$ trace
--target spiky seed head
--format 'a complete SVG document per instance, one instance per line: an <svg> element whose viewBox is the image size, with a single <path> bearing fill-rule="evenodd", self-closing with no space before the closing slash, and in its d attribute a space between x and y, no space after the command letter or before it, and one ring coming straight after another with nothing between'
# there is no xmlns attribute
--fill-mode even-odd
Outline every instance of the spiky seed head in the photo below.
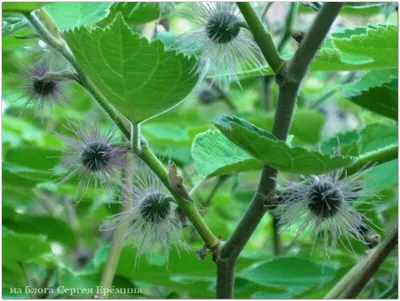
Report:
<svg viewBox="0 0 400 301"><path fill-rule="evenodd" d="M337 214L342 204L343 198L340 190L331 183L322 183L318 182L311 185L309 193L307 197L309 201L308 206L310 210L314 215L323 217L324 218L328 218Z"/></svg>
<svg viewBox="0 0 400 301"><path fill-rule="evenodd" d="M238 74L239 72L251 69L257 69L265 66L265 61L257 44L248 30L242 27L243 19L235 3L227 2L195 2L190 4L191 13L183 10L180 12L182 16L198 25L198 29L185 33L178 37L175 48L186 53L201 53L198 60L197 71L201 81L208 75L211 75L216 82L221 86L227 86L233 81L240 85Z"/></svg>
<svg viewBox="0 0 400 301"><path fill-rule="evenodd" d="M283 185L278 188L279 202L277 210L282 218L280 222L283 231L287 230L296 232L298 238L308 230L315 234L315 239L322 234L324 247L328 254L329 240L331 238L331 247L335 248L338 241L343 242L344 237L348 242L348 235L368 245L366 233L375 233L367 224L369 220L361 213L353 207L353 204L363 202L358 199L364 196L376 197L373 192L364 187L361 177L369 170L367 169L353 175L348 176L341 170L322 175L316 175L304 177L302 182L293 182L282 179Z"/></svg>
<svg viewBox="0 0 400 301"><path fill-rule="evenodd" d="M205 26L206 31L208 38L216 43L221 44L225 44L230 42L236 38L240 32L240 28L239 24L240 20L236 15L226 12L218 12L217 14L211 15Z"/></svg>
<svg viewBox="0 0 400 301"><path fill-rule="evenodd" d="M172 209L171 204L172 199L166 194L159 192L155 192L149 194L143 199L139 209L141 217L148 222L156 224L160 223L166 219L171 212Z"/></svg>
<svg viewBox="0 0 400 301"><path fill-rule="evenodd" d="M87 145L83 150L81 154L81 162L84 167L89 171L93 172L97 172L103 170L105 170L110 163L112 151L112 147L104 142L94 142Z"/></svg>
<svg viewBox="0 0 400 301"><path fill-rule="evenodd" d="M179 247L188 248L182 237L182 226L179 219L176 215L175 210L174 199L166 192L162 183L154 174L139 158L135 158L135 172L132 179L123 183L124 191L120 198L121 202L125 209L122 212L111 217L104 222L100 229L103 230L119 229L123 224L130 224L126 233L126 240L133 239L136 246L136 263L141 255L160 251L167 256L171 247L175 247L179 252Z"/></svg>
<svg viewBox="0 0 400 301"><path fill-rule="evenodd" d="M85 193L90 185L94 185L95 190L98 186L111 193L113 183L118 184L120 180L120 172L125 165L125 155L129 149L114 144L116 127L107 128L96 121L91 126L75 123L69 120L67 128L77 137L74 138L56 133L57 137L64 142L65 146L61 165L55 170L57 174L66 173L67 175L62 179L61 184L76 176L80 177L78 191L83 187ZM86 195L83 192L82 196Z"/></svg>
<svg viewBox="0 0 400 301"><path fill-rule="evenodd" d="M25 106L32 103L37 106L38 111L36 112L41 116L45 107L52 109L55 104L61 104L65 102L67 98L65 87L65 79L58 75L58 71L52 70L46 62L42 61L36 63L31 67L25 66L23 72L22 70L24 80L21 89L23 92L23 97L27 97L25 104Z"/></svg>

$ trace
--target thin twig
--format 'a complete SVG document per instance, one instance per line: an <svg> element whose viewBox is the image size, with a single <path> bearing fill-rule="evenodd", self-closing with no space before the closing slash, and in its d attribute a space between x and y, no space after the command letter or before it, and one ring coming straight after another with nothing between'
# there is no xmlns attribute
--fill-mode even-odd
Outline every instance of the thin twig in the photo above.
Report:
<svg viewBox="0 0 400 301"><path fill-rule="evenodd" d="M396 224L388 236L375 250L369 258L361 268L359 272L355 276L349 284L344 292L340 295L339 299L355 299L371 278L379 268L383 262L394 248L398 245L398 227L397 222Z"/></svg>

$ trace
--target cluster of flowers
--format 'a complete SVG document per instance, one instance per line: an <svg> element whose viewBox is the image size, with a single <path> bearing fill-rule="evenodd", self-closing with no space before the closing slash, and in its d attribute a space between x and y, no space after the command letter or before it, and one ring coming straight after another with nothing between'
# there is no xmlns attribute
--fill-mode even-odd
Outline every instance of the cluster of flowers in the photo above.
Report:
<svg viewBox="0 0 400 301"><path fill-rule="evenodd" d="M129 224L126 237L135 237L137 244L137 256L149 252L157 245L167 253L171 245L180 246L185 245L181 236L181 225L174 211L173 198L165 190L159 179L142 163L138 170L142 173L135 173L133 179L124 182L118 181L122 169L126 166L125 155L130 150L115 143L115 130L104 130L97 124L91 127L84 127L70 122L70 130L76 134L77 139L56 134L66 145L66 153L61 164L62 172L68 172L62 183L76 176L80 177L79 186L88 189L92 184L101 186L110 192L117 181L126 193L121 193L120 202L127 210L112 217L103 224L102 230L116 229L125 224ZM300 183L286 182L286 186L278 190L281 201L278 207L281 222L288 230L295 224L299 235L311 227L315 233L322 233L324 244L328 248L329 234L332 238L332 247L335 247L342 234L348 234L365 243L365 232L372 230L364 223L365 217L352 207L352 202L362 196L370 194L362 185L361 179L363 172L349 177L343 176L340 171L329 174L309 177ZM202 80L209 73L220 75L225 79L238 82L237 72L244 66L252 68L265 65L258 47L253 40L250 33L245 27L235 4L224 2L191 3L191 11L184 14L200 26L199 29L182 35L178 40L181 50L197 48L203 49L199 57L198 71ZM27 84L23 87L28 93L28 100L26 104L36 103L40 109L60 102L64 93L64 82L72 77L61 76L42 62L28 69Z"/></svg>

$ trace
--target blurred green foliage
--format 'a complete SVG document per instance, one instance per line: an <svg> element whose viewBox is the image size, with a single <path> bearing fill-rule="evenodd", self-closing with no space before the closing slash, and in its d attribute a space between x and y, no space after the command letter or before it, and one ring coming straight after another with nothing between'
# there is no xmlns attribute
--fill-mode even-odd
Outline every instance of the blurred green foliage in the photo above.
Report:
<svg viewBox="0 0 400 301"><path fill-rule="evenodd" d="M222 97L215 97L207 104L199 96L201 91L213 89L207 84L195 86L196 78L191 71L195 59L166 53L162 44L170 37L159 28L158 41L149 44L139 37L146 23L165 17L172 32L181 32L182 18L170 7L165 11L158 4L146 5L114 3L3 3L3 93L2 97L3 197L3 298L92 298L92 293L58 293L56 287L95 289L99 283L103 267L108 255L112 233L98 231L104 218L119 212L118 204L106 204L108 196L96 194L91 188L80 203L76 202L77 179L60 185L53 169L59 164L63 144L55 137L54 132L70 135L65 126L67 118L89 123L96 115L106 127L112 124L95 102L77 83L67 85L67 104L55 107L38 116L35 105L24 106L25 98L19 73L22 67L42 58L66 65L64 61L38 39L18 39L13 36L33 33L23 18L11 13L30 11L43 6L62 30L66 30L65 37L84 69L100 91L128 118L145 120L179 103L184 95L193 90L179 106L142 124L142 132L155 154L166 162L169 158L178 164L188 187L192 187L204 176L210 177L195 198L210 229L223 239L228 239L256 189L262 164L259 160L279 166L297 156L293 150L308 154L307 161L319 161L319 166L308 163L307 174L338 168L341 164L328 167L334 161L329 156L339 145L345 155L358 156L397 143L397 113L397 27L395 13L388 14L388 24L383 26L385 12L379 4L362 7L345 6L335 31L322 47L301 90L291 132L290 146L283 144L272 161L268 153L256 155L254 150L274 141L273 137L266 138L264 132L272 130L273 112L263 112L262 78L259 70L247 70L239 88L235 83L226 91L238 110L233 113ZM280 233L281 253L278 257L273 252L272 215L266 214L238 261L235 288L235 298L322 298L361 257L367 248L356 241L351 241L352 248L340 245L327 260L319 240L314 246L312 236L296 239L293 233ZM142 288L142 293L111 294L110 298L214 298L216 267L209 255L201 262L194 252L202 248L202 243L192 226L183 230L190 250L172 250L168 259L158 254L140 258L138 265L134 267L136 251L128 241L123 249L113 284L116 288ZM374 230L384 238L393 223L397 223L397 159L373 168L365 177L366 185L374 189L379 198L371 197L364 208ZM378 298L389 290L391 298L397 298L397 288L392 288L393 279L397 279L397 257L394 251L359 296L363 298ZM238 126L237 131L246 131L235 138L246 152L225 138L211 122L220 115L232 114L259 127L256 131ZM119 82L99 59L102 49L108 57L103 59L115 68L121 62L113 55L119 51L118 39L127 41L126 54L142 47L148 47L129 65L120 67L127 73ZM158 55L157 60L170 62L150 78L146 66L148 53ZM304 162L299 159L299 165L284 166L282 176L297 181ZM301 5L297 20L309 23L315 12L310 8ZM56 288L52 294L32 294L23 289L28 285L37 288ZM95 44L109 32L113 35L114 42L99 46ZM289 55L296 50L297 44L291 40L284 51ZM351 72L357 79L343 86L342 79ZM173 87L177 73L187 86ZM273 106L276 107L277 84L272 85ZM143 64L134 80L128 81L128 77L138 70L136 64ZM213 193L222 175L231 174ZM311 155L320 150L325 155L324 159ZM272 35L278 41L282 32L278 30ZM359 17L357 25L350 23L354 16ZM147 80L149 84L146 88L140 84ZM118 19L110 26L116 15Z"/></svg>

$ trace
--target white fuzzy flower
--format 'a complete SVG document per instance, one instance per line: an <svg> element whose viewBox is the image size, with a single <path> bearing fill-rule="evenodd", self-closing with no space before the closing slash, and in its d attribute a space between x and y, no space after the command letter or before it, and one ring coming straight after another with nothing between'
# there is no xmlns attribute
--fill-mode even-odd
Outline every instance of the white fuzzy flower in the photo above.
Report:
<svg viewBox="0 0 400 301"><path fill-rule="evenodd" d="M180 222L174 211L174 200L169 194L165 193L163 185L160 181L144 164L140 164L139 172L135 172L133 180L129 183L124 184L124 195L132 196L129 198L121 198L121 204L126 208L122 212L111 217L103 223L100 229L103 231L114 229L118 229L122 226L127 224L129 225L125 235L126 241L133 237L136 247L136 261L142 254L149 254L155 251L161 251L168 256L169 250L174 245L179 252L179 247L187 248L182 236L182 227Z"/></svg>
<svg viewBox="0 0 400 301"><path fill-rule="evenodd" d="M184 52L193 52L194 50L201 49L197 70L202 80L208 73L224 85L234 81L239 84L238 72L261 67L265 65L265 62L258 46L253 39L251 34L247 29L243 27L244 21L235 3L227 2L192 2L190 12L180 12L184 17L198 25L198 29L181 35L177 40L177 48Z"/></svg>
<svg viewBox="0 0 400 301"><path fill-rule="evenodd" d="M103 127L96 121L91 126L86 124L77 124L69 121L67 128L77 136L77 139L56 133L56 136L65 143L65 149L61 164L56 170L57 174L67 172L67 175L62 179L61 184L75 176L79 176L79 182L78 191L83 187L85 194L89 186L93 185L97 189L98 185L110 192L112 184L120 179L119 174L125 164L125 160L124 156L128 149L113 144L115 128L107 129Z"/></svg>
<svg viewBox="0 0 400 301"><path fill-rule="evenodd" d="M366 244L370 244L365 239L365 234L370 231L374 231L364 222L368 219L353 207L354 203L359 202L358 198L365 196L375 196L372 192L365 188L360 178L369 170L365 170L348 177L340 170L328 174L305 177L303 182L291 182L284 180L284 186L277 189L280 196L280 203L278 207L280 211L280 222L283 230L295 231L297 234L296 238L300 236L308 229L315 234L314 244L318 236L322 236L324 248L327 255L329 248L335 249L339 240L343 243L343 237L349 243L348 235Z"/></svg>

